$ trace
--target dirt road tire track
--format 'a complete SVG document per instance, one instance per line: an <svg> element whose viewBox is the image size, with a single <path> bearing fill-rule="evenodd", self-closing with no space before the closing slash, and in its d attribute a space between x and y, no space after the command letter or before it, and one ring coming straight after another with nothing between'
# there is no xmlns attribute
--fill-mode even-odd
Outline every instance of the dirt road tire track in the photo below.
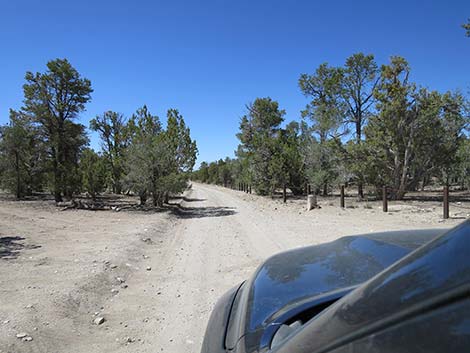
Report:
<svg viewBox="0 0 470 353"><path fill-rule="evenodd" d="M99 352L149 352L199 353L208 317L217 299L227 290L247 278L264 259L282 250L333 240L343 235L381 230L449 226L429 220L430 214L384 214L373 210L325 208L307 213L293 204L287 205L215 186L193 184L176 212L152 214L74 211L60 213L23 206L15 203L0 205L0 240L7 235L20 235L18 255L11 259L0 258L0 352L88 353ZM15 338L16 333L25 331L33 336L33 342L23 342ZM95 311L106 318L105 324L97 326L92 323ZM115 277L124 278L127 288L121 288Z"/></svg>

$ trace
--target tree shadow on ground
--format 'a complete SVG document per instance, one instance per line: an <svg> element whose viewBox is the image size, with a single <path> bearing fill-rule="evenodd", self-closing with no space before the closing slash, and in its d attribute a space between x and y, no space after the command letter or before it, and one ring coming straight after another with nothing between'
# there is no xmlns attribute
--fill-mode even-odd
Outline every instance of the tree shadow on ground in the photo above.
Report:
<svg viewBox="0 0 470 353"><path fill-rule="evenodd" d="M170 196L169 199L173 201L182 201L180 200L187 202L201 202L206 201L206 199L194 198L192 198L184 196L179 195L177 196Z"/></svg>
<svg viewBox="0 0 470 353"><path fill-rule="evenodd" d="M18 236L6 236L4 237L0 237L0 259L9 260L16 259L20 254L21 250L27 250L40 248L42 246L36 245L32 245L24 244L25 238Z"/></svg>
<svg viewBox="0 0 470 353"><path fill-rule="evenodd" d="M193 218L218 217L231 216L237 213L233 207L186 207L178 205L173 205L176 206L172 208L172 213L176 215L179 219L180 218L188 219Z"/></svg>
<svg viewBox="0 0 470 353"><path fill-rule="evenodd" d="M187 197L183 197L183 201L188 202L201 202L206 201L206 199L192 198Z"/></svg>

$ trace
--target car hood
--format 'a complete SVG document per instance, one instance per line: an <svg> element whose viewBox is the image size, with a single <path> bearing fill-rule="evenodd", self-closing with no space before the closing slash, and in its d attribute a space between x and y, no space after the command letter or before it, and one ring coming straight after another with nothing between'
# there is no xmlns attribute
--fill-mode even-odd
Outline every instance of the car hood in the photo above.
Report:
<svg viewBox="0 0 470 353"><path fill-rule="evenodd" d="M226 341L226 347L233 350L237 344L244 344L247 352L255 347L261 351L263 347L267 348L273 333L288 317L307 307L338 299L360 284L366 281L413 250L442 233L444 230L428 230L424 231L407 231L380 233L344 237L330 243L296 249L275 255L264 262L244 285L236 297L232 311Z"/></svg>
<svg viewBox="0 0 470 353"><path fill-rule="evenodd" d="M372 278L322 312L316 319L311 321L276 352L283 353L295 352L303 353L339 351L343 352L362 351L360 347L369 352L415 352L467 352L470 341L468 310L468 303L470 292L470 263L468 255L470 251L470 221L466 221L415 251ZM354 345L354 341L362 341L358 346ZM446 311L445 306L454 308ZM464 311L456 312L456 307ZM388 333L380 336L389 329Z"/></svg>

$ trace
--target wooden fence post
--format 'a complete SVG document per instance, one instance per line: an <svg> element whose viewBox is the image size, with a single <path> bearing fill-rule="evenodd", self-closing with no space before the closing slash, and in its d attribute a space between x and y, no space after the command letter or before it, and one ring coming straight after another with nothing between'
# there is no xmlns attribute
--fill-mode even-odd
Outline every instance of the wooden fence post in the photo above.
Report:
<svg viewBox="0 0 470 353"><path fill-rule="evenodd" d="M383 212L388 212L388 206L387 193L387 189L384 185L382 191L383 207Z"/></svg>
<svg viewBox="0 0 470 353"><path fill-rule="evenodd" d="M252 194L252 187L250 183L249 188L249 193Z"/></svg>
<svg viewBox="0 0 470 353"><path fill-rule="evenodd" d="M286 190L286 184L284 184L283 187L283 201L285 204L287 199Z"/></svg>
<svg viewBox="0 0 470 353"><path fill-rule="evenodd" d="M345 189L344 185L341 185L340 202L340 206L341 208L345 208Z"/></svg>
<svg viewBox="0 0 470 353"><path fill-rule="evenodd" d="M444 219L448 219L449 217L449 188L446 184L446 186L444 186L443 195L443 217Z"/></svg>
<svg viewBox="0 0 470 353"><path fill-rule="evenodd" d="M311 190L311 186L309 183L308 185L308 195L312 194Z"/></svg>

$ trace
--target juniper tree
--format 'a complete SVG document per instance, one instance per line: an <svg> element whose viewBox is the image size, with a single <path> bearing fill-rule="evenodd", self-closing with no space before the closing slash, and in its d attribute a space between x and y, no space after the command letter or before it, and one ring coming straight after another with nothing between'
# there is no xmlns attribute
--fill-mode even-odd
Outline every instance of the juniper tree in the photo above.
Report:
<svg viewBox="0 0 470 353"><path fill-rule="evenodd" d="M462 27L466 30L466 34L469 38L470 36L470 18L467 23L463 24Z"/></svg>
<svg viewBox="0 0 470 353"><path fill-rule="evenodd" d="M99 155L91 149L85 149L81 155L80 164L79 164L81 173L82 183L84 190L90 195L93 200L95 200L98 194L104 191L106 187L106 165L103 157Z"/></svg>
<svg viewBox="0 0 470 353"><path fill-rule="evenodd" d="M345 149L341 149L345 154L344 160L348 164L348 168L354 176L358 185L358 193L359 197L363 198L363 187L365 170L363 168L363 149L361 145L363 141L363 129L372 113L375 101L374 96L374 92L380 77L378 68L373 55L365 55L362 53L358 53L349 57L346 61L344 68L341 68L342 73L341 80L341 96L345 104L345 114L342 122L348 129L351 125L354 138L347 145Z"/></svg>
<svg viewBox="0 0 470 353"><path fill-rule="evenodd" d="M242 117L240 124L240 131L237 135L241 143L237 152L237 156L246 162L252 172L251 176L253 185L258 193L264 195L274 192L275 187L279 184L274 172L276 171L271 165L273 159L278 152L276 142L279 136L280 126L284 119L285 111L279 109L278 103L270 98L257 98L253 103L247 106L248 114Z"/></svg>
<svg viewBox="0 0 470 353"><path fill-rule="evenodd" d="M378 187L385 185L391 187L390 194L393 199L402 199L407 191L415 189L420 181L424 184L432 177L438 177L446 184L456 161L457 153L466 123L463 110L465 101L460 94L450 93L443 94L422 88L418 89L409 79L410 69L406 60L400 57L392 57L389 65L383 65L381 72L381 79L376 94L378 102L376 115L371 118L366 130L366 142L369 154L367 165L369 172L369 181Z"/></svg>
<svg viewBox="0 0 470 353"><path fill-rule="evenodd" d="M124 170L124 158L125 150L129 143L129 134L126 120L123 115L112 111L108 111L100 115L99 115L90 121L90 128L99 133L101 140L101 146L110 174L112 185L112 189L114 193L120 194L122 190L122 181Z"/></svg>
<svg viewBox="0 0 470 353"><path fill-rule="evenodd" d="M30 194L35 190L40 190L44 181L44 173L47 167L44 160L45 155L43 145L37 128L32 122L31 117L21 112L10 110L10 116L9 123L0 128L0 185L13 192L18 199Z"/></svg>
<svg viewBox="0 0 470 353"><path fill-rule="evenodd" d="M319 66L313 75L301 74L299 81L299 86L303 94L310 99L310 103L306 107L301 113L302 118L313 137L312 141L316 142L311 147L303 150L313 154L304 158L309 159L315 162L307 166L306 174L310 182L318 188L322 190L323 195L327 195L329 186L335 181L337 175L336 164L333 157L332 140L338 137L338 130L345 115L346 108L344 103L341 98L342 89L341 91L342 70L332 67L325 63Z"/></svg>
<svg viewBox="0 0 470 353"><path fill-rule="evenodd" d="M63 193L70 197L75 187L76 168L80 151L87 142L85 128L81 125L74 122L80 112L85 110L86 103L90 101L92 92L91 83L88 79L82 77L74 67L65 59L58 59L47 62L47 71L43 73L38 73L27 72L25 76L26 82L23 87L25 97L23 110L31 115L40 128L51 160L53 175L53 189L56 202L61 201Z"/></svg>
<svg viewBox="0 0 470 353"><path fill-rule="evenodd" d="M182 116L174 109L169 110L167 116L167 128L163 130L159 117L151 114L145 105L134 114L129 123L130 139L130 144L126 152L126 180L130 188L139 194L142 205L146 202L148 195L152 196L154 206L162 206L167 199L170 192L181 192L186 187L189 174L192 170L196 159L197 151L196 143L190 138L190 130L186 125Z"/></svg>

